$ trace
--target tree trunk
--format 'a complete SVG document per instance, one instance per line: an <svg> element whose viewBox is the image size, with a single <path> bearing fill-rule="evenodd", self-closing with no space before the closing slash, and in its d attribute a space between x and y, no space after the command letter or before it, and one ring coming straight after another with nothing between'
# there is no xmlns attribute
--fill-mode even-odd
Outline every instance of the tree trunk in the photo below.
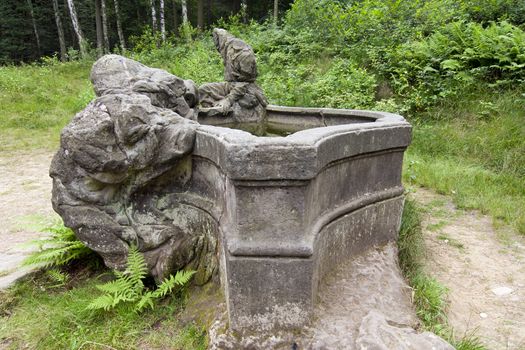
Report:
<svg viewBox="0 0 525 350"><path fill-rule="evenodd" d="M152 30L155 31L157 30L156 10L155 7L155 0L150 0L151 13L152 21Z"/></svg>
<svg viewBox="0 0 525 350"><path fill-rule="evenodd" d="M96 31L96 39L97 53L97 57L98 57L102 56L104 51L103 44L103 30L102 26L101 7L101 0L95 0L95 9Z"/></svg>
<svg viewBox="0 0 525 350"><path fill-rule="evenodd" d="M163 42L167 41L166 40L165 18L164 13L164 0L160 0L159 7L160 26L162 41Z"/></svg>
<svg viewBox="0 0 525 350"><path fill-rule="evenodd" d="M187 6L187 1L185 0L181 0L182 14L182 19L183 25L187 25L188 23Z"/></svg>
<svg viewBox="0 0 525 350"><path fill-rule="evenodd" d="M197 23L198 29L202 31L204 28L204 17L203 0L198 0L197 5Z"/></svg>
<svg viewBox="0 0 525 350"><path fill-rule="evenodd" d="M122 29L122 28L119 5L118 0L114 0L115 14L116 14L117 30L118 34L121 48L122 52L126 50L125 38Z"/></svg>
<svg viewBox="0 0 525 350"><path fill-rule="evenodd" d="M109 53L110 50L108 32L107 21L106 4L106 0L101 0L101 7L102 21L102 25L104 49L104 53Z"/></svg>
<svg viewBox="0 0 525 350"><path fill-rule="evenodd" d="M278 20L278 14L279 0L274 0L274 4L273 15L274 23L277 24Z"/></svg>
<svg viewBox="0 0 525 350"><path fill-rule="evenodd" d="M72 22L73 28L77 37L79 44L80 53L82 58L85 58L87 55L86 49L86 45L80 25L74 4L73 0L67 0L67 2Z"/></svg>
<svg viewBox="0 0 525 350"><path fill-rule="evenodd" d="M36 22L33 9L32 2L31 0L27 0L28 7L29 9L32 22L33 30L35 36L37 47L37 51L39 58L41 55L41 50L40 39L36 24Z"/></svg>
<svg viewBox="0 0 525 350"><path fill-rule="evenodd" d="M241 3L241 10L242 20L245 25L247 22L247 17L248 9L247 2L246 0L242 0Z"/></svg>
<svg viewBox="0 0 525 350"><path fill-rule="evenodd" d="M58 33L60 48L60 58L62 62L66 62L66 49L64 33L61 21L60 13L58 4L58 0L53 0L53 5L56 24Z"/></svg>
<svg viewBox="0 0 525 350"><path fill-rule="evenodd" d="M174 0L172 1L173 5L173 18L174 32L177 36L178 35L179 23L179 19L177 7L177 0Z"/></svg>

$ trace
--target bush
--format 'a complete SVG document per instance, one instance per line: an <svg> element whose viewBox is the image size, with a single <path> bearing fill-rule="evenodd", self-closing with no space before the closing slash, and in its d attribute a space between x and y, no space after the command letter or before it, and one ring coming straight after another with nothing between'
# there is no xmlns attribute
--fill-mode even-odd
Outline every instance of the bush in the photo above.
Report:
<svg viewBox="0 0 525 350"><path fill-rule="evenodd" d="M469 87L479 82L487 83L494 87L514 85L522 85L525 81L525 33L520 29L507 22L493 23L486 27L476 23L455 22L446 26L424 40L406 43L390 54L390 76L396 93L406 100L406 104L413 110L425 109L442 99L454 96Z"/></svg>

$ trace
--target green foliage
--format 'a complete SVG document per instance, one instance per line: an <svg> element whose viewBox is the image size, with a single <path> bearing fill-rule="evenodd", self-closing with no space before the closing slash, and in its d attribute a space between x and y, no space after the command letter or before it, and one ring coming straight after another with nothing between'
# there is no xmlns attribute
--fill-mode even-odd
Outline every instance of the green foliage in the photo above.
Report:
<svg viewBox="0 0 525 350"><path fill-rule="evenodd" d="M68 282L69 278L68 274L58 269L50 269L45 271L46 275L56 284L52 286L55 287L59 287L64 285Z"/></svg>
<svg viewBox="0 0 525 350"><path fill-rule="evenodd" d="M398 253L400 266L405 276L410 277L417 274L421 268L421 266L423 255L423 239L421 227L421 214L414 200L409 197L405 200L402 219L399 233L398 244Z"/></svg>
<svg viewBox="0 0 525 350"><path fill-rule="evenodd" d="M397 93L404 98L406 104L411 108L417 110L425 109L439 101L456 95L465 89L481 82L487 83L493 87L513 85L517 86L525 84L525 32L507 22L493 23L486 27L476 23L455 22L447 25L425 39L404 44L390 54L391 66L388 70L391 75L394 88Z"/></svg>
<svg viewBox="0 0 525 350"><path fill-rule="evenodd" d="M450 195L459 208L476 209L492 216L496 223L504 223L512 226L519 232L525 235L525 126L522 121L525 102L521 91L504 91L499 94L493 93L490 88L477 88L472 91L463 91L462 95L434 107L427 112L421 113L415 122L413 143L406 154L404 177L406 182L432 188L443 194Z"/></svg>
<svg viewBox="0 0 525 350"><path fill-rule="evenodd" d="M75 260L83 259L92 256L93 252L77 239L73 231L62 224L58 224L43 231L50 234L43 239L32 241L30 244L38 246L38 250L31 254L24 260L23 265L37 265L45 268L63 266ZM61 280L56 273L50 272L51 276Z"/></svg>
<svg viewBox="0 0 525 350"><path fill-rule="evenodd" d="M181 298L167 298L162 301L162 306L152 311L148 309L140 313L130 312L122 307L109 312L99 312L95 310L86 310L86 306L99 291L96 286L102 276L91 274L72 275L65 285L49 288L49 278L47 274L35 274L7 290L0 291L0 341L4 349L33 349L37 350L58 349L84 350L104 348L127 349L173 349L202 350L206 349L206 335L201 324L181 322L183 305Z"/></svg>
<svg viewBox="0 0 525 350"><path fill-rule="evenodd" d="M93 300L87 307L87 309L102 309L107 311L121 305L138 313L148 307L154 308L154 301L160 299L173 292L174 289L184 287L194 275L195 271L178 271L175 276L171 275L167 278L153 291L147 290L143 282L148 270L146 262L143 256L135 246L130 246L129 251L126 270L124 272L114 271L117 279L102 285L97 285L97 289L105 293Z"/></svg>
<svg viewBox="0 0 525 350"><path fill-rule="evenodd" d="M84 108L94 95L91 85L88 78L91 62L72 62L65 64L52 61L52 65L42 64L0 67L0 103L2 111L0 115L0 131L2 142L0 146L0 151L19 151L25 149L56 149L59 139L60 131L76 112Z"/></svg>

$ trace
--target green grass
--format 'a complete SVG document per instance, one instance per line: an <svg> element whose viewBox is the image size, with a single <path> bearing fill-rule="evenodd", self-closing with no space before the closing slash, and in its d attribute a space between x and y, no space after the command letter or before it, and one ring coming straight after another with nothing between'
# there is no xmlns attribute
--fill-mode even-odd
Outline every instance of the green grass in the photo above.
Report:
<svg viewBox="0 0 525 350"><path fill-rule="evenodd" d="M2 106L0 113L0 137L3 141L0 145L0 151L14 151L40 149L55 149L58 145L60 130L64 127L74 114L84 108L93 96L93 91L88 78L92 62L72 62L65 64L10 66L0 67L0 106Z"/></svg>
<svg viewBox="0 0 525 350"><path fill-rule="evenodd" d="M442 194L450 195L458 207L464 209L477 209L492 216L496 223L502 223L511 226L521 234L525 234L525 122L525 100L520 91L490 92L483 90L467 93L459 100L452 100L435 107L414 120L414 129L413 142L406 154L404 174L404 182L431 188Z"/></svg>
<svg viewBox="0 0 525 350"><path fill-rule="evenodd" d="M404 274L413 290L413 299L416 309L417 315L421 321L424 329L432 331L445 339L453 345L456 349L463 350L484 350L485 348L474 334L466 335L460 338L455 336L447 321L446 313L447 303L447 289L424 271L424 263L425 251L423 235L421 227L421 210L415 202L409 196L405 202L398 242L399 252L399 260L400 266Z"/></svg>
<svg viewBox="0 0 525 350"><path fill-rule="evenodd" d="M0 292L0 342L5 349L29 348L34 349L102 349L106 348L125 349L206 349L206 338L204 328L191 322L183 323L178 321L178 316L182 312L184 303L180 297L169 297L154 309L139 314L120 309L109 312L87 310L86 307L99 292L94 286L109 277L107 273L93 273L85 270L72 276L65 285L58 287L51 287L57 283L44 273L38 273L27 280L17 284L7 291Z"/></svg>

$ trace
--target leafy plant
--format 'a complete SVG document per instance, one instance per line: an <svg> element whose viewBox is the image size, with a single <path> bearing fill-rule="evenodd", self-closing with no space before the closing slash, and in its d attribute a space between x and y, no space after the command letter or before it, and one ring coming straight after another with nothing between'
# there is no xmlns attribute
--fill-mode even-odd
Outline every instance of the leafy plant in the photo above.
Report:
<svg viewBox="0 0 525 350"><path fill-rule="evenodd" d="M125 272L115 271L116 279L105 284L96 286L103 294L91 302L86 309L102 309L107 311L121 305L129 307L135 312L139 312L148 307L154 308L154 301L160 299L173 292L174 289L184 287L190 280L196 271L178 271L175 276L171 275L167 278L154 290L148 290L145 286L143 280L147 274L147 265L143 256L134 245L129 248L127 267Z"/></svg>
<svg viewBox="0 0 525 350"><path fill-rule="evenodd" d="M24 266L36 265L47 268L64 266L74 260L82 259L94 254L94 252L84 245L75 235L73 231L62 224L57 225L47 228L43 231L51 234L43 239L30 241L30 245L38 245L38 250L27 257L23 262Z"/></svg>

